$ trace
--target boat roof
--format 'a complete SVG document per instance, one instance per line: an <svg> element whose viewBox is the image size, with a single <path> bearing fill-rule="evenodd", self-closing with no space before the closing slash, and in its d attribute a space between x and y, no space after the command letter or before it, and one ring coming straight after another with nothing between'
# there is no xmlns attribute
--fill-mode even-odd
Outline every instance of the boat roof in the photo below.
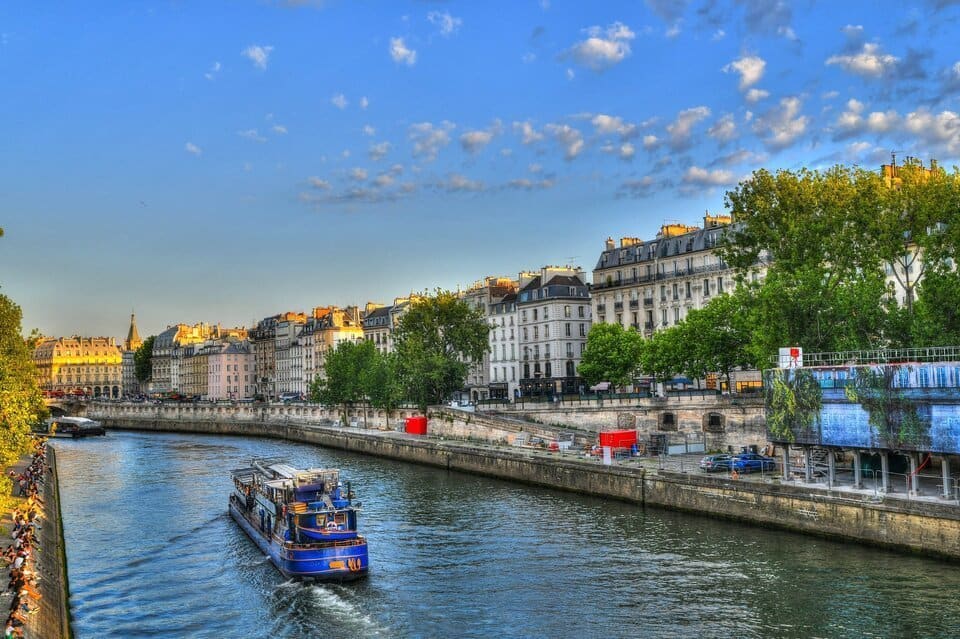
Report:
<svg viewBox="0 0 960 639"><path fill-rule="evenodd" d="M48 424L56 423L67 424L72 424L80 426L99 425L99 422L83 417L63 416L61 417L51 417L44 420Z"/></svg>

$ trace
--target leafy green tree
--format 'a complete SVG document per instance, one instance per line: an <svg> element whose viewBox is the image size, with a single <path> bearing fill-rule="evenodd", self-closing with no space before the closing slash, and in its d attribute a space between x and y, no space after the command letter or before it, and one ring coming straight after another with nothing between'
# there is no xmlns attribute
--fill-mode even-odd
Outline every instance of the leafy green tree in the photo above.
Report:
<svg viewBox="0 0 960 639"><path fill-rule="evenodd" d="M367 393L364 381L373 367L377 352L373 343L367 340L362 340L357 342L351 341L340 342L337 347L327 353L324 362L324 376L316 378L311 385L310 392L311 401L317 402L327 406L340 406L341 420L346 424L347 410L356 403L364 401Z"/></svg>
<svg viewBox="0 0 960 639"><path fill-rule="evenodd" d="M685 338L682 330L678 325L654 333L652 337L644 343L641 355L641 368L643 373L654 377L655 382L667 382L683 369Z"/></svg>
<svg viewBox="0 0 960 639"><path fill-rule="evenodd" d="M30 434L32 427L48 414L38 383L37 372L32 360L30 349L21 332L22 313L20 307L6 296L0 293L0 467L7 468L29 451ZM9 478L3 474L0 484L5 492L9 490Z"/></svg>
<svg viewBox="0 0 960 639"><path fill-rule="evenodd" d="M605 380L616 386L624 386L632 383L640 367L643 338L637 331L624 329L620 324L603 324L593 324L587 338L586 346L577 370L589 386Z"/></svg>
<svg viewBox="0 0 960 639"><path fill-rule="evenodd" d="M385 411L388 428L390 413L401 404L404 398L404 389L400 382L398 370L399 366L395 354L382 354L377 350L371 368L366 371L363 380L363 384L367 396L372 406Z"/></svg>
<svg viewBox="0 0 960 639"><path fill-rule="evenodd" d="M943 346L960 344L960 273L942 264L928 269L923 280L913 314L909 319L909 333L913 344L920 346Z"/></svg>
<svg viewBox="0 0 960 639"><path fill-rule="evenodd" d="M463 388L468 372L468 362L481 360L488 347L488 326L481 310L474 308L451 292L438 290L435 295L414 299L401 319L395 333L395 341L399 376L407 398L415 403L424 414L429 404L442 402L452 393Z"/></svg>
<svg viewBox="0 0 960 639"><path fill-rule="evenodd" d="M149 336L141 345L134 354L135 374L136 378L141 384L145 384L151 377L152 373L151 367L153 347L156 336Z"/></svg>
<svg viewBox="0 0 960 639"><path fill-rule="evenodd" d="M753 362L750 348L752 336L749 319L751 299L746 287L740 286L734 294L724 294L714 298L703 308L691 310L679 326L682 337L687 346L683 360L682 372L692 379L701 379L711 372L721 373L727 380L729 385L731 372L738 367L749 367Z"/></svg>

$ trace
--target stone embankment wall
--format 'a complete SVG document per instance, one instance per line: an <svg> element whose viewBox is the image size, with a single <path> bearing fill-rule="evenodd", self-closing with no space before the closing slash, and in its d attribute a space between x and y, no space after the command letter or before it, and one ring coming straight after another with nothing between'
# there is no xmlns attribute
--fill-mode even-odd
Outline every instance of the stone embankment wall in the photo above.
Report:
<svg viewBox="0 0 960 639"><path fill-rule="evenodd" d="M71 636L66 558L60 507L58 479L56 468L55 451L48 445L47 452L47 464L51 470L47 473L43 490L44 503L43 508L44 515L39 533L38 569L41 575L40 588L43 597L39 603L38 624L39 636L45 639L66 639Z"/></svg>
<svg viewBox="0 0 960 639"><path fill-rule="evenodd" d="M274 437L515 481L601 497L743 521L762 525L960 560L960 509L948 505L894 500L879 503L824 490L771 483L750 482L678 473L652 472L637 467L604 466L591 459L552 456L512 447L499 449L467 443L351 429L270 422L177 421L157 418L140 420L99 415L110 426L148 430L193 432ZM432 430L438 420L429 423Z"/></svg>
<svg viewBox="0 0 960 639"><path fill-rule="evenodd" d="M736 451L745 446L756 445L763 447L767 442L763 399L756 397L696 397L673 396L665 398L594 400L581 402L513 404L491 407L497 414L519 417L550 425L574 428L595 433L603 430L636 428L644 440L655 434L665 434L672 438L685 436L690 439L703 438L707 451L725 451L729 447Z"/></svg>

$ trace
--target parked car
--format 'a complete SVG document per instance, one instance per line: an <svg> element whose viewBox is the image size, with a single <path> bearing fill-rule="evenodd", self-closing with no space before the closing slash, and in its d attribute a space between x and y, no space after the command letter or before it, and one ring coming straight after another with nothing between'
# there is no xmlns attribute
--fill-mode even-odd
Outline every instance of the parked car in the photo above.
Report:
<svg viewBox="0 0 960 639"><path fill-rule="evenodd" d="M772 471L776 469L776 461L772 458L762 455L754 453L747 453L734 456L732 463L733 469L741 473L747 473L761 471Z"/></svg>
<svg viewBox="0 0 960 639"><path fill-rule="evenodd" d="M716 454L706 456L701 459L699 466L702 471L709 472L730 471L731 465L733 459L733 455L727 454Z"/></svg>

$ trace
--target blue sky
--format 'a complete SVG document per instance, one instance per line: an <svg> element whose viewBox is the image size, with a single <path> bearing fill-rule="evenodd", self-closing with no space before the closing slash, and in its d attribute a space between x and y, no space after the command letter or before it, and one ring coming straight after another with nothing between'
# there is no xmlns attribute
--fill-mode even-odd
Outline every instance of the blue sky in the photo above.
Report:
<svg viewBox="0 0 960 639"><path fill-rule="evenodd" d="M666 220L697 224L705 211L724 212L723 193L757 168L825 167L839 162L877 168L895 152L952 166L960 155L960 2L952 0L901 2L788 2L780 0L649 0L645 2L359 2L302 2L6 3L0 6L0 209L0 287L24 308L24 325L47 334L122 335L132 309L145 336L176 322L240 325L283 310L390 300L411 291L466 286L479 278L569 262L591 270L607 236L652 237Z"/></svg>

